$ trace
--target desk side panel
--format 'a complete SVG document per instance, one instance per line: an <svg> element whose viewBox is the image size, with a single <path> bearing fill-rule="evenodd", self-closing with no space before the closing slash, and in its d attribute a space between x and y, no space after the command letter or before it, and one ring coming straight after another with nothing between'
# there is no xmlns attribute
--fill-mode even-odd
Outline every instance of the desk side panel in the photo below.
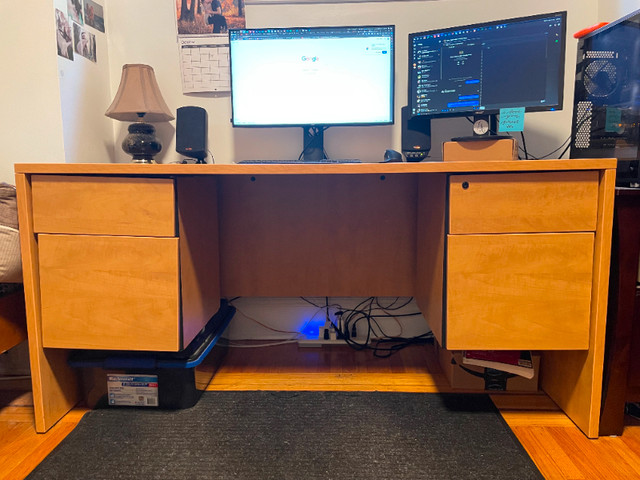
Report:
<svg viewBox="0 0 640 480"><path fill-rule="evenodd" d="M220 177L221 273L222 296L412 296L414 291L416 233L416 175L364 175L244 175Z"/></svg>
<svg viewBox="0 0 640 480"><path fill-rule="evenodd" d="M419 176L417 206L417 267L414 296L419 307L439 343L443 343L443 300L445 241L446 193L446 174L424 174Z"/></svg>
<svg viewBox="0 0 640 480"><path fill-rule="evenodd" d="M30 176L22 174L16 174L17 200L19 219L27 325L34 408L35 430L40 433L46 432L79 401L80 393L77 374L67 364L67 352L63 350L44 350L42 344L42 330L40 300L38 257L38 248L34 231Z"/></svg>
<svg viewBox="0 0 640 480"><path fill-rule="evenodd" d="M593 438L599 436L599 419L600 413L605 345L609 271L615 183L615 169L601 170L600 179L597 225L594 254L589 351L569 351L545 352L541 369L541 384L543 389L588 437Z"/></svg>
<svg viewBox="0 0 640 480"><path fill-rule="evenodd" d="M220 307L220 277L218 229L218 201L217 176L207 177L177 177L177 192L179 235L181 292L182 326L183 346L187 346Z"/></svg>

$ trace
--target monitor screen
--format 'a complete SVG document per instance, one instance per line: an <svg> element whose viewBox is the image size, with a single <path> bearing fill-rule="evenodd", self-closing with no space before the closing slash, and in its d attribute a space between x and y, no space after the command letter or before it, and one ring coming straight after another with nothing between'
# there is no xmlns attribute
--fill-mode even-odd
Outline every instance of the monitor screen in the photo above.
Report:
<svg viewBox="0 0 640 480"><path fill-rule="evenodd" d="M525 107L525 111L562 109L565 47L566 11L547 14L503 20L409 34L409 105L412 116L425 115L434 117L465 116L476 114L498 114L501 108Z"/></svg>
<svg viewBox="0 0 640 480"><path fill-rule="evenodd" d="M349 125L376 125L393 123L394 100L394 25L379 26L317 27L253 29L229 30L231 81L232 125L242 127L262 126Z"/></svg>

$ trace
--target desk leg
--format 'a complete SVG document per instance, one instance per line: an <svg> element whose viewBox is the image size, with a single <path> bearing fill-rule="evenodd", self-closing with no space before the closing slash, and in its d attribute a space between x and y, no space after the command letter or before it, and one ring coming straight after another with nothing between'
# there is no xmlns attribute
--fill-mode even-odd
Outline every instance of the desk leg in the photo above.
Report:
<svg viewBox="0 0 640 480"><path fill-rule="evenodd" d="M624 409L626 400L629 357L631 346L638 265L640 250L640 195L616 195L610 282L610 289L603 387L603 401L600 422L600 435L621 435L624 427Z"/></svg>
<svg viewBox="0 0 640 480"><path fill-rule="evenodd" d="M76 404L80 397L77 375L67 364L67 352L63 350L43 349L42 341L37 239L33 229L31 186L28 176L18 173L16 180L18 211L19 217L24 289L33 395L36 432L43 433L50 428Z"/></svg>

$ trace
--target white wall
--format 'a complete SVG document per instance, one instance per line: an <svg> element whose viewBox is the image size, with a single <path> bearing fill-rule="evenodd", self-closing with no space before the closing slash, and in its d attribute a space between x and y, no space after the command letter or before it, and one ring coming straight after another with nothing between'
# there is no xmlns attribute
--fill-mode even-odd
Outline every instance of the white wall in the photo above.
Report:
<svg viewBox="0 0 640 480"><path fill-rule="evenodd" d="M603 0L599 0L599 14L597 22L611 22L637 10L640 10L640 0L619 0L613 1Z"/></svg>
<svg viewBox="0 0 640 480"><path fill-rule="evenodd" d="M572 33L598 21L598 0L539 0L535 2L514 2L510 0L441 0L435 1L372 2L337 4L293 4L285 5L251 4L246 7L247 26L252 27L305 25L374 24L392 23L396 25L396 118L399 118L400 107L406 103L407 65L407 33L442 27L561 10L568 10L568 27L567 64L565 80L565 107L563 111L526 114L525 131L528 149L535 155L545 154L562 144L570 134L576 42L572 37ZM109 0L110 23L113 27L110 37L110 51L112 71L125 63L137 61L153 65L165 99L172 110L184 105L197 105L207 109L209 121L209 147L218 163L229 163L235 158L297 158L301 148L301 128L260 129L233 129L230 124L230 104L228 94L200 94L182 95L181 90L178 51L173 0ZM398 121L393 127L334 127L325 133L325 145L331 157L360 158L365 161L379 161L386 148L400 149L400 125ZM464 119L450 119L433 122L433 159L441 158L440 143L454 136L470 134L469 125ZM163 162L177 161L181 157L175 153L173 131L163 138L165 149L159 160ZM139 22L151 12L153 21ZM124 161L128 161L122 152L115 152ZM112 89L117 81L113 76Z"/></svg>
<svg viewBox="0 0 640 480"><path fill-rule="evenodd" d="M2 73L0 77L0 182L14 183L13 164L23 162L64 162L63 132L61 118L61 109L57 73L54 13L53 5L49 2L39 2L38 8L29 8L22 2L2 1L2 41L0 45L0 58L2 62Z"/></svg>
<svg viewBox="0 0 640 480"><path fill-rule="evenodd" d="M114 161L114 121L103 115L113 99L110 84L111 69L108 59L108 37L109 29L104 33L85 25L84 29L95 36L97 61L94 62L76 53L73 60L57 56L59 87L63 128L65 159L66 163L101 163ZM66 0L54 0L54 6L64 12L68 11ZM105 15L108 19L108 9L104 8Z"/></svg>
<svg viewBox="0 0 640 480"><path fill-rule="evenodd" d="M2 1L2 41L0 47L0 57L3 66L0 78L0 111L2 115L0 134L0 181L14 183L13 164L20 163L109 162L113 156L113 121L103 116L111 96L109 83L110 71L107 55L108 48L105 34L96 33L99 60L97 64L78 56L73 62L57 56L54 8L66 11L66 0L56 0L52 2L38 2L38 8L28 8L21 2Z"/></svg>

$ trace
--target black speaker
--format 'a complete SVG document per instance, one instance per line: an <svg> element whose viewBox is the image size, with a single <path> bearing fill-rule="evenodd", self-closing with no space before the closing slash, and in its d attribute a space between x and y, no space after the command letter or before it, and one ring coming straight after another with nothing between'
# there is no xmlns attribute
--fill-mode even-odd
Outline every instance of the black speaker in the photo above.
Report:
<svg viewBox="0 0 640 480"><path fill-rule="evenodd" d="M204 160L207 156L207 113L205 109L195 106L185 106L177 109L176 133L176 151L186 156L198 159L198 163L204 163Z"/></svg>
<svg viewBox="0 0 640 480"><path fill-rule="evenodd" d="M401 141L402 147L402 151L405 156L407 161L420 161L426 158L431 148L431 135L430 118L423 116L417 116L411 117L408 105L401 108L402 134Z"/></svg>

